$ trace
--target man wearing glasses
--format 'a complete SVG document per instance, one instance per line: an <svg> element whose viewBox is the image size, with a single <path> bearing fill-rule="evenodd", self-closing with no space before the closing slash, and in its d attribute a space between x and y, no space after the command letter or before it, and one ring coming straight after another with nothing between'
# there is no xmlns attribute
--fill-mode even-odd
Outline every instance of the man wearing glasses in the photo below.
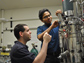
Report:
<svg viewBox="0 0 84 63"><path fill-rule="evenodd" d="M52 18L51 13L48 9L43 9L39 11L39 19L45 24L43 25L38 27L37 30L37 37L43 44L43 36L45 32L48 32L52 37L51 41L49 42L47 52L48 50L47 55L46 59L45 62L46 63L60 63L59 59L56 57L58 57L60 53L59 40L59 36L58 32L59 30L58 21L57 20L52 23L50 22L52 22ZM57 14L58 13L62 13L61 10L57 10L59 11L56 11L56 16ZM42 47L42 44L41 45Z"/></svg>

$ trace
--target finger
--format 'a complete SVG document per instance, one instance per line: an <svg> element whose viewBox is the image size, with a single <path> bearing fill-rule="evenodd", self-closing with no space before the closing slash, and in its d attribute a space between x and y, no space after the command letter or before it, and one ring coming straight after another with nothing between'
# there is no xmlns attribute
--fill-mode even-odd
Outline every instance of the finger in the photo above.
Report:
<svg viewBox="0 0 84 63"><path fill-rule="evenodd" d="M51 34L50 37L51 38L52 38Z"/></svg>
<svg viewBox="0 0 84 63"><path fill-rule="evenodd" d="M58 22L58 20L55 21Z"/></svg>

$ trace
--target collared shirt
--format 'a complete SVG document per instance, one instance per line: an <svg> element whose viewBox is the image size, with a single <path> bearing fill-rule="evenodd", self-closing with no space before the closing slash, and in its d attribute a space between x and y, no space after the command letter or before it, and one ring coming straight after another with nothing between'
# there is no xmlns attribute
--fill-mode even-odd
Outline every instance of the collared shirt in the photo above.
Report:
<svg viewBox="0 0 84 63"><path fill-rule="evenodd" d="M29 46L25 45L18 41L15 41L15 44L12 48L10 53L11 63L32 63L34 61L35 57L35 55L34 54L29 52L28 47Z"/></svg>
<svg viewBox="0 0 84 63"><path fill-rule="evenodd" d="M59 36L58 32L59 30L59 26L57 27L52 29L49 34L52 36L51 40L48 45L48 51L47 52L53 53L51 52L56 52L59 47ZM37 29L37 35L41 34L43 32L48 28L50 27L46 25L42 25L44 26L39 26ZM42 42L43 44L43 41ZM54 47L53 48L53 46L54 46Z"/></svg>

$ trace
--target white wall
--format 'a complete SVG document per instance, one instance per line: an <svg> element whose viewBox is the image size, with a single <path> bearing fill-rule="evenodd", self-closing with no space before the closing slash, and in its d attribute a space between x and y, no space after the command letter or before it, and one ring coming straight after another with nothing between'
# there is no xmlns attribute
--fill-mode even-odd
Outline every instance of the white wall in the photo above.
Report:
<svg viewBox="0 0 84 63"><path fill-rule="evenodd" d="M51 6L51 7L23 8L23 9L12 9L12 10L6 10L4 11L4 18L6 18L6 19L10 19L11 16L13 19L27 19L28 18L28 19L31 19L31 20L20 20L20 21L13 21L13 29L16 24L18 24L18 23L24 23L27 24L30 28L32 28L34 27L36 28L41 25L44 24L38 19L38 13L40 9L43 9L43 8L48 8L51 12L52 13L52 17L56 17L56 19L54 18L53 21L56 20L58 18L55 15L56 10L58 10L58 9L62 9L62 7L61 6ZM4 34L3 34L3 44L4 46L7 46L7 44L10 44L13 45L15 40L17 39L14 36L13 32L7 31L5 30L6 28L10 28L10 21L4 22L4 27L3 27L5 31L4 31ZM34 43L35 42L35 44L37 44L39 46L37 47L38 51L40 51L40 44L42 43L37 39L37 30L35 29L34 30L29 30L32 31L32 40L29 41L27 44L29 46L29 50L31 50L32 47L31 44L33 42ZM35 18L35 20L32 20L33 19ZM1 14L1 11L0 14ZM1 23L0 26L1 26ZM1 34L1 33L0 33ZM1 36L1 35L0 36Z"/></svg>
<svg viewBox="0 0 84 63"><path fill-rule="evenodd" d="M1 9L0 11L0 19L1 17Z"/></svg>

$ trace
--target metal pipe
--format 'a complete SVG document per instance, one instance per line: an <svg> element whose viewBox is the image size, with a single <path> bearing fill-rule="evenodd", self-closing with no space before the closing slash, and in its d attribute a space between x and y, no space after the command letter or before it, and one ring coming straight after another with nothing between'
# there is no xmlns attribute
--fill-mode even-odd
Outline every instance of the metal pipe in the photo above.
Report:
<svg viewBox="0 0 84 63"><path fill-rule="evenodd" d="M78 18L78 1L76 1L76 15Z"/></svg>
<svg viewBox="0 0 84 63"><path fill-rule="evenodd" d="M82 5L81 3L82 13L82 20L83 18L83 12L84 14L83 9L84 0L82 3L82 0L81 1Z"/></svg>
<svg viewBox="0 0 84 63"><path fill-rule="evenodd" d="M26 20L24 21L36 20L40 20L37 18L30 18L29 20L29 18L17 19L10 19L0 18L1 21L7 21L5 22L14 21L21 21ZM56 15L55 17L51 17L54 19L58 19Z"/></svg>
<svg viewBox="0 0 84 63"><path fill-rule="evenodd" d="M3 21L1 21L1 46L3 46ZM2 8L2 19L4 16L4 10Z"/></svg>
<svg viewBox="0 0 84 63"><path fill-rule="evenodd" d="M66 56L69 52L67 49L65 52L64 50L63 54L62 52L58 58L60 59Z"/></svg>
<svg viewBox="0 0 84 63"><path fill-rule="evenodd" d="M10 30L14 31L14 28L7 28L2 31L10 31ZM38 28L36 27L30 27L30 30L36 30Z"/></svg>

